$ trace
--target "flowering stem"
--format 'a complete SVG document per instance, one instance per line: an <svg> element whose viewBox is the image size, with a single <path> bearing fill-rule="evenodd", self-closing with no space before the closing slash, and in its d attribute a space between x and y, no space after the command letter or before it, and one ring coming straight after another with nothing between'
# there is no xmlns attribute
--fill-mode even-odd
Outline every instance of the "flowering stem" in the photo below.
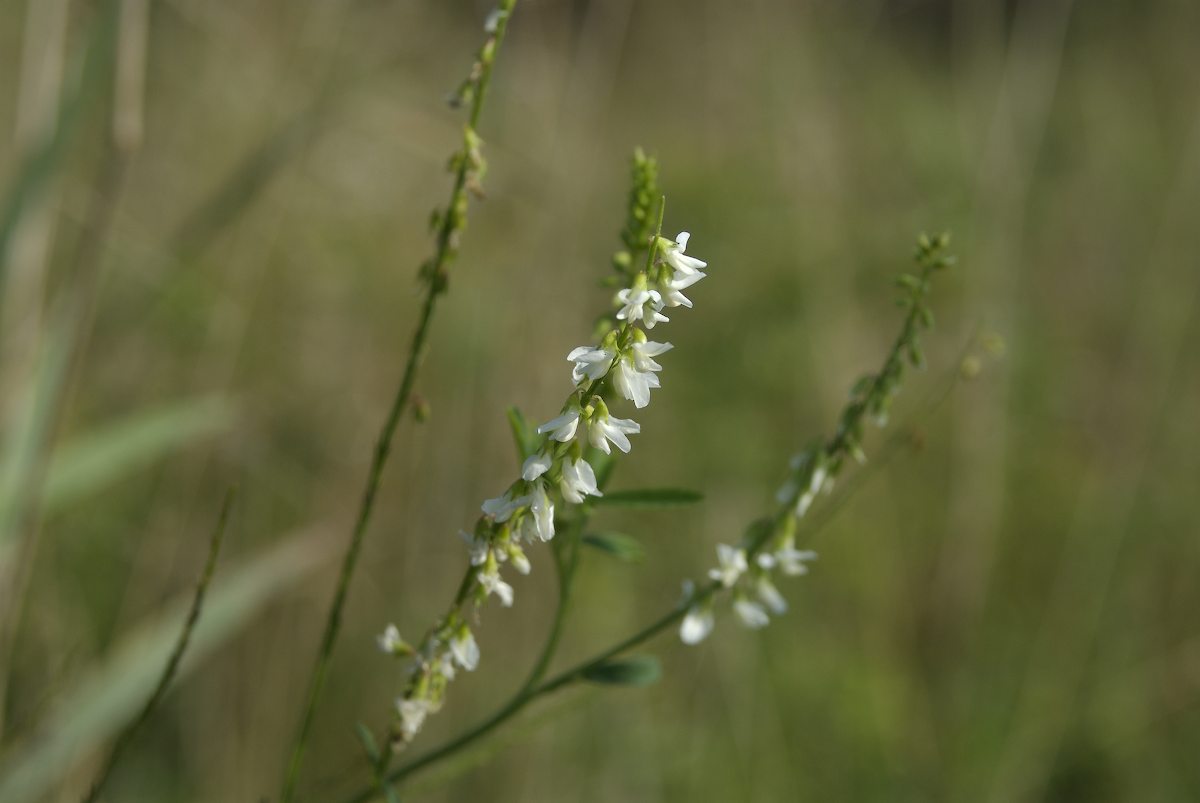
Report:
<svg viewBox="0 0 1200 803"><path fill-rule="evenodd" d="M906 292L900 303L908 307L900 332L886 356L879 372L862 379L852 393L852 400L842 411L836 433L823 445L821 453L829 465L830 475L837 475L848 456L864 460L859 445L864 421L869 415L884 416L897 389L906 361L916 366L924 364L918 341L920 330L932 327L932 314L926 305L933 275L953 263L953 259L943 254L949 243L949 236L944 234L933 238L922 235L914 258L920 268L918 276L903 275L898 283ZM759 529L746 548L747 559L752 559L770 542L793 513L806 483L797 484L788 499L784 500L772 518L770 527Z"/></svg>
<svg viewBox="0 0 1200 803"><path fill-rule="evenodd" d="M590 509L586 508L563 537L562 546L555 549L555 563L558 571L559 595L551 627L542 650L525 682L515 696L520 698L537 686L544 676L556 652L567 613L575 573L579 560L579 544L582 532L590 517Z"/></svg>
<svg viewBox="0 0 1200 803"><path fill-rule="evenodd" d="M446 290L446 266L457 251L456 239L465 224L468 179L481 167L472 158L472 142L489 84L495 56L503 40L515 0L501 0L495 27L489 33L468 82L472 90L467 141L459 156L447 210L440 217L436 232L434 255L422 268L426 291L399 387L378 437L357 517L344 558L312 673L305 705L281 789L280 803L288 803L293 800L317 705L325 683L334 646L340 631L343 610L390 450L395 431L412 395L417 373L423 360L430 325L438 297Z"/></svg>
<svg viewBox="0 0 1200 803"><path fill-rule="evenodd" d="M642 629L584 661L545 680L541 680L556 649L568 599L576 554L569 556L567 565L556 551L556 559L560 572L560 601L546 645L526 683L488 719L436 749L392 771L378 781L376 788L362 791L346 803L363 803L374 798L381 787L401 781L453 754L486 735L539 698L585 679L588 673L621 654L644 643L681 622L693 606L701 605L726 587L718 580L709 581ZM860 381L849 405L841 413L837 433L821 446L822 453L835 472L845 457L857 455L862 421L868 415L880 416L885 411L899 381L905 358L919 364L918 332L932 323L925 301L932 275L950 262L939 255L947 242L944 237L931 240L923 237L916 258L922 269L917 277L904 276L900 284L908 290L905 300L908 308L900 334L886 356L879 373ZM765 547L792 515L800 491L794 492L770 519L770 526L757 532L745 549L750 559ZM954 366L954 378L917 416L931 415L949 395L958 380L958 365ZM833 519L832 513L804 528L810 537ZM571 537L577 539L589 515L586 507L572 528ZM579 549L573 539L571 549Z"/></svg>

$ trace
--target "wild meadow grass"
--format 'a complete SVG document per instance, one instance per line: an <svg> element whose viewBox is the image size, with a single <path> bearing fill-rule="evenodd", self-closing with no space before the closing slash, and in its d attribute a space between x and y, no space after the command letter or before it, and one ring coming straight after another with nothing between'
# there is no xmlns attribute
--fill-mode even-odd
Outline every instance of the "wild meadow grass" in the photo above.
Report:
<svg viewBox="0 0 1200 803"><path fill-rule="evenodd" d="M193 0L38 0L0 22L0 210L0 800L562 800L897 800L1189 800L1198 797L1195 621L1197 421L1195 218L1200 209L1194 36L1200 17L1188 4L503 3L500 9L437 3L219 4ZM955 266L941 235L905 245L929 225L954 230Z"/></svg>

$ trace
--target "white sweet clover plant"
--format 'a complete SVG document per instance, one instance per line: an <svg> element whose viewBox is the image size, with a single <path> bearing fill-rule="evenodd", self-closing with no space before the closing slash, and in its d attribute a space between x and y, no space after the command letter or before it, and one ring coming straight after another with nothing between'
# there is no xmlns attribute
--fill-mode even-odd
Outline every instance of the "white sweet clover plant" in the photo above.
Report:
<svg viewBox="0 0 1200 803"><path fill-rule="evenodd" d="M397 704L391 737L394 749L411 742L429 716L442 706L448 685L460 670L474 671L480 662L480 651L471 628L476 615L493 596L503 606L514 605L515 591L504 575L505 565L521 575L531 571L527 549L555 538L556 512L601 495L596 469L585 456L588 447L604 455L612 455L612 447L628 454L641 427L634 419L616 416L603 397L622 398L639 410L648 406L652 390L659 388L662 366L656 359L672 349L672 343L651 340L646 332L670 320L663 310L693 305L682 292L705 277L706 262L686 253L690 234L682 231L673 241L654 232L642 250L649 252L644 268L633 270L629 251L617 256L617 268L628 284L615 294L613 311L597 341L568 352L573 386L558 414L537 427L537 448L525 459L520 475L501 494L482 503L481 514L471 531L459 533L467 549L469 567L449 611L415 646L404 641L394 625L389 625L377 641L382 651L407 661L407 682ZM649 171L651 181L635 188L631 218L642 228L650 205L642 201L653 179L653 162L640 153L635 158L635 170Z"/></svg>

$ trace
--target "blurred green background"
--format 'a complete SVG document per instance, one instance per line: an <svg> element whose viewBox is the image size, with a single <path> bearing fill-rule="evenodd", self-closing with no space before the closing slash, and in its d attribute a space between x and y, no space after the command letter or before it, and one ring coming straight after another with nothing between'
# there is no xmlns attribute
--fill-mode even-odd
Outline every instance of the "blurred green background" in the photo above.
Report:
<svg viewBox="0 0 1200 803"><path fill-rule="evenodd" d="M659 155L670 233L686 228L712 273L661 331L676 347L613 487L680 486L704 491L704 503L681 511L599 515L597 525L638 535L648 554L639 567L588 554L561 661L582 657L658 615L769 502L791 452L830 429L853 379L878 364L899 323L891 286L920 230L952 229L961 264L936 286L928 371L909 378L892 429L865 444L880 459L812 540L822 557L811 575L785 588L794 609L760 633L722 617L712 640L691 650L669 635L652 644L665 676L653 689L575 689L544 702L463 760L417 778L404 800L577 801L1183 801L1200 799L1200 501L1200 361L1196 357L1200 284L1200 5L1189 1L520 0L480 126L491 168L437 317L419 390L433 416L402 424L316 727L301 799L335 801L367 778L352 724L384 725L401 679L372 641L389 620L414 639L446 604L464 559L456 533L515 472L504 406L547 419L570 386L565 353L588 338L623 217L629 154L637 144ZM373 441L400 373L420 294L414 271L430 250L426 216L447 194L446 158L459 141L462 118L443 103L469 66L489 5L458 0L126 1L119 23L96 1L6 2L0 21L1 292L0 640L0 800L78 800L114 731L147 694L181 618L226 486L241 489L209 609L182 678L116 771L108 800L255 801L274 797ZM426 748L480 719L519 684L553 609L549 555L537 549L512 611L489 608L479 635L484 657L421 737ZM966 347L985 367L931 415L920 411L957 368ZM1008 345L1002 357L975 346L972 333L995 334Z"/></svg>

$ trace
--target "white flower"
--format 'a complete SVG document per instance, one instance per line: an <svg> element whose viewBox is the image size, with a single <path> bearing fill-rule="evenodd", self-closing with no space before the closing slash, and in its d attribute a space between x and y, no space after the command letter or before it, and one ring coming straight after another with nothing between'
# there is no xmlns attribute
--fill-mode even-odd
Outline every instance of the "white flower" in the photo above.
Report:
<svg viewBox="0 0 1200 803"><path fill-rule="evenodd" d="M798 518L803 517L811 506L817 495L823 488L828 475L826 469L822 466L818 466L812 473L810 480L809 486L805 491L797 500L795 514Z"/></svg>
<svg viewBox="0 0 1200 803"><path fill-rule="evenodd" d="M511 607L513 603L514 593L512 586L502 580L497 567L493 564L477 573L480 584L488 595L496 594L504 607Z"/></svg>
<svg viewBox="0 0 1200 803"><path fill-rule="evenodd" d="M711 632L715 624L711 598L700 601L692 602L681 623L680 630L680 638L685 644L694 645L704 640ZM682 585L683 591L683 603L686 604L695 598L695 586L691 580L684 580Z"/></svg>
<svg viewBox="0 0 1200 803"><path fill-rule="evenodd" d="M774 614L780 615L786 612L788 606L786 600L766 574L761 574L755 581L755 591L760 601Z"/></svg>
<svg viewBox="0 0 1200 803"><path fill-rule="evenodd" d="M576 385L580 384L585 379L594 381L603 377L608 371L615 354L607 349L584 346L573 350L568 354L567 359L575 363L572 372L572 378Z"/></svg>
<svg viewBox="0 0 1200 803"><path fill-rule="evenodd" d="M678 233L674 244L661 239L659 252L662 259L676 271L677 275L688 276L699 274L707 266L706 262L684 254L690 235L687 231Z"/></svg>
<svg viewBox="0 0 1200 803"><path fill-rule="evenodd" d="M516 510L528 502L524 497L513 498L510 491L506 491L502 496L486 500L482 504L481 509L484 514L493 518L496 522L501 523L508 520Z"/></svg>
<svg viewBox="0 0 1200 803"><path fill-rule="evenodd" d="M588 439L591 445L607 454L610 454L609 440L622 451L626 453L630 451L631 445L627 435L640 433L640 424L630 419L624 419L612 417L605 412L598 412L590 421L588 427Z"/></svg>
<svg viewBox="0 0 1200 803"><path fill-rule="evenodd" d="M553 460L552 456L547 452L542 452L531 456L525 460L522 469L522 478L527 481L533 481L548 471L552 464Z"/></svg>
<svg viewBox="0 0 1200 803"><path fill-rule="evenodd" d="M652 359L674 348L671 343L660 343L652 341L634 342L630 347L634 367L640 372L657 372L662 370L662 366Z"/></svg>
<svg viewBox="0 0 1200 803"><path fill-rule="evenodd" d="M429 711L429 706L426 700L414 699L400 698L395 702L400 719L401 732L405 740L413 739L422 726Z"/></svg>
<svg viewBox="0 0 1200 803"><path fill-rule="evenodd" d="M666 322L670 320L659 311L664 305L660 293L655 290L631 288L618 291L617 298L624 306L616 315L617 319L631 322L642 321L647 329L651 329L658 322Z"/></svg>
<svg viewBox="0 0 1200 803"><path fill-rule="evenodd" d="M528 575L531 570L531 565L526 555L518 544L510 542L507 547L507 554L514 568L521 574Z"/></svg>
<svg viewBox="0 0 1200 803"><path fill-rule="evenodd" d="M552 539L555 533L554 528L554 507L546 492L544 483L539 480L534 483L529 499L530 515L526 517L523 527L527 529L532 527L532 533L526 532L527 538L531 535L544 542Z"/></svg>
<svg viewBox="0 0 1200 803"><path fill-rule="evenodd" d="M810 484L810 490L814 493L820 492L825 487L828 476L827 469L823 466L818 466L813 473Z"/></svg>
<svg viewBox="0 0 1200 803"><path fill-rule="evenodd" d="M480 651L473 635L466 625L462 625L448 644L455 663L468 671L475 671L480 659Z"/></svg>
<svg viewBox="0 0 1200 803"><path fill-rule="evenodd" d="M693 308L693 302L681 292L704 278L706 274L697 272L690 274L684 274L678 273L664 282L659 282L658 287L664 306L669 307L684 306L688 308Z"/></svg>
<svg viewBox="0 0 1200 803"><path fill-rule="evenodd" d="M487 558L490 548L489 541L485 538L478 537L461 529L458 534L467 546L469 552L470 564L473 566L483 565Z"/></svg>
<svg viewBox="0 0 1200 803"><path fill-rule="evenodd" d="M731 547L725 544L718 544L717 547L719 567L709 570L709 577L719 582L726 588L733 586L748 567L745 551L740 548Z"/></svg>
<svg viewBox="0 0 1200 803"><path fill-rule="evenodd" d="M575 504L582 504L586 495L600 496L604 495L598 489L594 470L586 460L581 458L575 461L565 460L562 469L562 475L559 488L564 499Z"/></svg>
<svg viewBox="0 0 1200 803"><path fill-rule="evenodd" d="M489 13L485 21L484 27L484 31L489 34L493 34L497 32L500 21L509 15L505 9L496 8Z"/></svg>
<svg viewBox="0 0 1200 803"><path fill-rule="evenodd" d="M680 630L680 638L686 645L695 645L704 640L714 628L715 620L712 609L711 600L705 600L691 605L681 623ZM685 601L694 595L695 589L691 581L685 581L683 585Z"/></svg>
<svg viewBox="0 0 1200 803"><path fill-rule="evenodd" d="M806 563L817 559L817 552L810 550L798 550L789 544L775 552L775 558L784 574L791 576L799 576L809 573Z"/></svg>
<svg viewBox="0 0 1200 803"><path fill-rule="evenodd" d="M441 675L447 680L453 680L456 675L456 671L453 656L448 653L441 653L437 659L437 663L434 667L434 671Z"/></svg>
<svg viewBox="0 0 1200 803"><path fill-rule="evenodd" d="M646 407L649 403L651 389L661 387L660 382L656 374L649 371L642 371L637 369L630 356L624 355L617 366L614 378L614 385L624 398L634 402L635 406L640 409Z"/></svg>
<svg viewBox="0 0 1200 803"><path fill-rule="evenodd" d="M570 410L547 422L538 427L537 432L541 434L549 433L552 439L561 442L570 441L575 435L580 415L579 410Z"/></svg>
<svg viewBox="0 0 1200 803"><path fill-rule="evenodd" d="M376 639L379 649L383 652L390 655L395 655L406 649L408 645L402 639L396 625L392 624L388 624L383 632Z"/></svg>
<svg viewBox="0 0 1200 803"><path fill-rule="evenodd" d="M769 623L769 616L761 605L748 599L740 594L733 603L734 610L738 617L745 626L752 629L760 629Z"/></svg>

